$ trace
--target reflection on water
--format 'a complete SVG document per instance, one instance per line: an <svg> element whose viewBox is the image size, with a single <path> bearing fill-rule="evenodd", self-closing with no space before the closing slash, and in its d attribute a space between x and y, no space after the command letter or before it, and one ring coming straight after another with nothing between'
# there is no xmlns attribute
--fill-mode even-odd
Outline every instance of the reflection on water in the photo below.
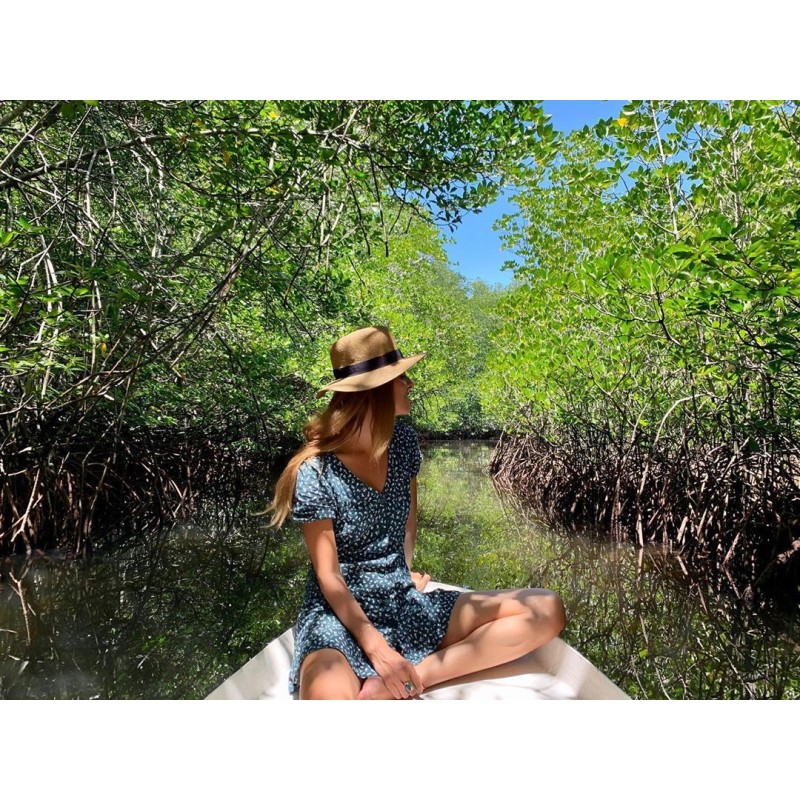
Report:
<svg viewBox="0 0 800 800"><path fill-rule="evenodd" d="M89 560L67 562L55 556L3 563L0 585L0 698L201 698L292 623L301 600L307 562L301 535L294 525L277 534L267 529L264 517L252 518L248 513L263 506L263 497L234 509L219 506L146 541L129 541ZM800 697L800 626L797 615L749 611L736 602L690 585L673 555L547 530L498 494L483 471L492 449L482 442L438 443L426 449L420 480L420 523L417 565L442 581L481 589L538 584L560 592L570 612L564 637L633 697Z"/></svg>
<svg viewBox="0 0 800 800"><path fill-rule="evenodd" d="M243 509L234 523L225 526L223 516L209 513L190 524L184 523L146 543L132 543L120 550L82 562L67 562L45 558L26 563L13 562L3 565L7 580L0 586L0 696L11 698L201 698L290 624L301 598L305 552L295 530L269 534L262 519L248 519Z"/></svg>
<svg viewBox="0 0 800 800"><path fill-rule="evenodd" d="M463 443L438 450L421 477L420 553L428 570L448 581L473 588L500 588L506 586L543 586L559 592L568 608L568 624L562 636L631 696L641 698L800 698L800 614L772 609L749 611L741 602L690 582L678 558L657 548L641 549L596 536L562 535L538 523L511 498L499 497L483 471L491 452L485 444Z"/></svg>

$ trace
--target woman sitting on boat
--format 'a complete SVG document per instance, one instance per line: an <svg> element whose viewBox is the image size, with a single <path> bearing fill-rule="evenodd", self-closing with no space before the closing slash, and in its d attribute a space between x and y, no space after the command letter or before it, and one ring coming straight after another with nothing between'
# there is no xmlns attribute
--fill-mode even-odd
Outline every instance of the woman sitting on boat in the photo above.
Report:
<svg viewBox="0 0 800 800"><path fill-rule="evenodd" d="M565 609L559 596L542 588L499 591L421 591L430 578L410 570L416 537L416 478L422 458L414 429L397 418L410 412L409 393L414 384L405 372L426 354L403 357L387 327L361 328L335 342L329 350L335 379L316 394L334 393L326 409L303 428L307 443L295 454L280 477L272 504L272 524L279 528L289 515L301 524L312 564L295 632L295 648L288 689L304 699L409 699L439 683L516 659L557 636L565 624Z"/></svg>

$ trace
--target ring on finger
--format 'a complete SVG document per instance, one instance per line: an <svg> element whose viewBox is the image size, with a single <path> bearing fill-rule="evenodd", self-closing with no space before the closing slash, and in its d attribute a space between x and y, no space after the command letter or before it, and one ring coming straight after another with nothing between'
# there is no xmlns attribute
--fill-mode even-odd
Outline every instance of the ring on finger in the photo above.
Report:
<svg viewBox="0 0 800 800"><path fill-rule="evenodd" d="M405 689L409 694L413 694L416 690L416 688L412 681L407 681L403 684Z"/></svg>

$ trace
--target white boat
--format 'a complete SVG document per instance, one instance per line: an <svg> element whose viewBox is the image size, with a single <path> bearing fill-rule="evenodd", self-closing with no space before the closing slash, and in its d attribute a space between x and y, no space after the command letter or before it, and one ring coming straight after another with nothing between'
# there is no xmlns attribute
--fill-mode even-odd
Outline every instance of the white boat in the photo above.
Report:
<svg viewBox="0 0 800 800"><path fill-rule="evenodd" d="M438 685L417 698L423 700L484 700L596 699L623 700L630 698L584 657L560 638L556 638L529 654L509 663ZM207 700L292 700L298 697L288 692L288 679L293 653L293 633L291 629L281 635L207 696ZM425 590L459 588L431 581Z"/></svg>

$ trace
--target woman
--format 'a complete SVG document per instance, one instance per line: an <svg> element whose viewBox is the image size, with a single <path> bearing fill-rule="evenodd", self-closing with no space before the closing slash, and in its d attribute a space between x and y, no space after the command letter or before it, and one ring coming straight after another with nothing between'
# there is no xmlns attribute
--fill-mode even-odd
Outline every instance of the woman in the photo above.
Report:
<svg viewBox="0 0 800 800"><path fill-rule="evenodd" d="M416 533L416 476L422 458L414 429L395 418L410 413L409 393L414 384L405 371L426 354L403 357L387 327L375 327L358 330L334 342L330 353L335 379L316 394L334 393L327 408L304 427L307 443L294 455L279 479L272 505L272 524L279 528L288 516L301 523L312 564L295 632L295 652L288 687L303 699L408 699L441 682L516 659L557 636L565 624L564 606L557 594L541 589L477 592L437 591L421 593L429 577L411 572Z"/></svg>

